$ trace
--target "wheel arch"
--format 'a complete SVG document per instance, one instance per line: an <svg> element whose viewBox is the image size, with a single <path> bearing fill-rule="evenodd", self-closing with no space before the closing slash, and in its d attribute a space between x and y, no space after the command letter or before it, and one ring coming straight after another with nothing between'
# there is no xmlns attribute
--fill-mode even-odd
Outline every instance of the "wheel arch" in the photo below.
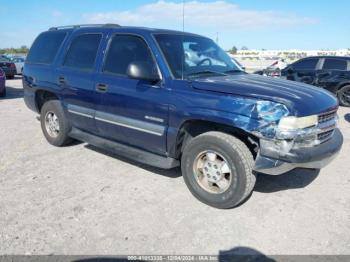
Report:
<svg viewBox="0 0 350 262"><path fill-rule="evenodd" d="M37 109L40 114L41 110L41 109L45 102L49 101L50 100L59 100L59 96L53 92L48 90L42 89L37 89L35 93L35 104Z"/></svg>
<svg viewBox="0 0 350 262"><path fill-rule="evenodd" d="M181 158L182 153L185 146L190 139L204 133L211 131L217 131L229 134L234 136L244 142L248 147L252 153L255 159L255 157L258 151L259 143L259 139L247 131L239 127L227 124L217 121L198 119L191 119L183 122L177 134L176 139L175 146L173 152L174 157L177 159Z"/></svg>

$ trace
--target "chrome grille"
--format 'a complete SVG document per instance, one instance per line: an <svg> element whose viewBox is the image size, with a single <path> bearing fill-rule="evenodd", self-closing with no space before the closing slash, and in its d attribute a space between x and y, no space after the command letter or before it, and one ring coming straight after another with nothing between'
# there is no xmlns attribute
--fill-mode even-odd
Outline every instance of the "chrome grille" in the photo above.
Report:
<svg viewBox="0 0 350 262"><path fill-rule="evenodd" d="M318 138L319 143L323 143L329 140L332 136L336 127L337 117L337 110L333 110L318 115L318 126L317 126L319 131L317 135L317 140Z"/></svg>
<svg viewBox="0 0 350 262"><path fill-rule="evenodd" d="M336 110L334 111L329 112L322 114L318 115L318 123L321 124L325 122L333 120L336 116L337 111Z"/></svg>

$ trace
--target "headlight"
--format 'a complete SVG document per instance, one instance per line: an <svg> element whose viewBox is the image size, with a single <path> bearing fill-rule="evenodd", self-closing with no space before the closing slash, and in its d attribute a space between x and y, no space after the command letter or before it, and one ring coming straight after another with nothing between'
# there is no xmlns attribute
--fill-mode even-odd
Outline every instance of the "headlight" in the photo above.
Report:
<svg viewBox="0 0 350 262"><path fill-rule="evenodd" d="M280 130L293 130L302 129L315 126L318 122L318 118L317 115L311 115L313 116L302 117L298 118L298 117L291 116L287 117L283 117L279 122L278 127Z"/></svg>

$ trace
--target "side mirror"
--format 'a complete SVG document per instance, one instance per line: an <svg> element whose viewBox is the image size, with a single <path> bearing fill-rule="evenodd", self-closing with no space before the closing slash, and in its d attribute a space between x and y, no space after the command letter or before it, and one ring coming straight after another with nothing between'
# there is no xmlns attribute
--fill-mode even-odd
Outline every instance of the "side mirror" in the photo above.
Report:
<svg viewBox="0 0 350 262"><path fill-rule="evenodd" d="M287 73L290 75L294 73L294 69L290 67L290 68L287 69Z"/></svg>
<svg viewBox="0 0 350 262"><path fill-rule="evenodd" d="M160 78L154 66L153 66L149 63L142 61L135 61L131 63L130 63L127 70L127 75L132 79L143 80L152 82L156 82L160 80Z"/></svg>

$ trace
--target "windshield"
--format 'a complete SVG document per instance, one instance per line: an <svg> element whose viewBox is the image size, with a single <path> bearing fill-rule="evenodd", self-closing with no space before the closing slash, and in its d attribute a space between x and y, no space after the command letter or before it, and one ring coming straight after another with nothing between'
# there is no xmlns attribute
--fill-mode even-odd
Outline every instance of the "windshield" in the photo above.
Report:
<svg viewBox="0 0 350 262"><path fill-rule="evenodd" d="M201 36L174 34L157 34L155 37L175 78L190 78L201 77L211 75L224 75L237 72L242 72L242 71L221 48L210 39Z"/></svg>

